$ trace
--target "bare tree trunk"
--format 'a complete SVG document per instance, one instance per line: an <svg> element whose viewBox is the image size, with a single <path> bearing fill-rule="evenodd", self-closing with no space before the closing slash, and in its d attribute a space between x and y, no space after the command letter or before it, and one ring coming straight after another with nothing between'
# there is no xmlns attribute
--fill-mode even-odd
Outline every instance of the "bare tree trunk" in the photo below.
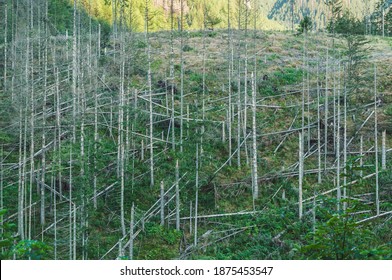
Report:
<svg viewBox="0 0 392 280"><path fill-rule="evenodd" d="M145 29L147 45L148 51L147 49L148 61L148 83L149 101L149 105L150 123L149 127L150 147L150 186L153 187L154 185L154 154L153 147L154 149L153 142L153 117L152 96L152 91L151 70L151 46L149 40L149 21L148 0L146 0L146 15L145 13L146 31Z"/></svg>
<svg viewBox="0 0 392 280"><path fill-rule="evenodd" d="M386 170L386 130L383 130L382 135L382 170Z"/></svg>
<svg viewBox="0 0 392 280"><path fill-rule="evenodd" d="M5 1L4 10L4 66L3 73L4 71L3 82L4 87L3 90L5 94L7 91L7 68L8 70L7 61L8 43L7 39L8 35L8 1Z"/></svg>
<svg viewBox="0 0 392 280"><path fill-rule="evenodd" d="M77 100L77 74L78 76L77 69L77 34L76 21L77 5L77 1L79 0L74 0L74 5L73 10L74 8L73 21L73 53L72 74L72 78L73 84L72 82L73 103L73 143L77 142L76 141L76 122Z"/></svg>
<svg viewBox="0 0 392 280"><path fill-rule="evenodd" d="M304 140L305 130L305 77L306 57L306 41L305 30L303 36L304 36L303 43L303 64L302 83L302 93L301 110L302 114L301 115L301 130L302 140ZM302 141L302 144L304 144L304 141Z"/></svg>
<svg viewBox="0 0 392 280"><path fill-rule="evenodd" d="M321 131L320 124L321 120L320 115L320 94L319 75L319 64L317 64L317 141L318 161L318 184L321 184L322 180L321 173Z"/></svg>
<svg viewBox="0 0 392 280"><path fill-rule="evenodd" d="M24 215L23 217L24 211L23 212L24 207L24 174L23 172L25 163L24 162L24 157L25 151L23 148L23 130L24 132L23 123L23 107L21 103L19 110L19 157L18 161L19 161L18 176L19 180L18 183L18 234L22 240L25 238L24 233ZM14 83L12 83L12 88L14 87ZM13 80L14 78L14 73L13 75ZM23 103L23 97L22 99L21 97L22 101ZM26 59L27 61L27 56Z"/></svg>
<svg viewBox="0 0 392 280"><path fill-rule="evenodd" d="M86 206L87 203L86 198L86 188L85 167L86 163L85 162L85 134L84 130L85 124L85 101L84 78L84 73L82 69L80 74L78 78L81 89L80 92L80 106L79 104L80 112L80 119L81 121L80 128L80 178L82 183L80 192L81 208L80 214L81 216L81 227L82 235L81 239L82 257L80 257L84 260L86 259L87 245L86 241L87 237L86 226L87 221L86 217L87 213Z"/></svg>
<svg viewBox="0 0 392 280"><path fill-rule="evenodd" d="M141 160L144 161L144 141L142 138L141 143Z"/></svg>
<svg viewBox="0 0 392 280"><path fill-rule="evenodd" d="M66 31L66 59L67 63L69 63L69 37L68 28ZM67 66L67 81L70 81L70 68L71 67Z"/></svg>
<svg viewBox="0 0 392 280"><path fill-rule="evenodd" d="M341 195L340 174L340 136L341 120L340 116L341 112L340 103L340 95L341 97L340 90L341 86L340 81L340 73L341 75L340 66L340 62L338 72L339 78L337 94L337 117L336 138L336 153L335 151L337 163L336 170L336 177L337 197L337 210L340 211L341 201ZM335 104L336 100L334 97L334 102Z"/></svg>
<svg viewBox="0 0 392 280"><path fill-rule="evenodd" d="M125 236L126 234L125 218L124 199L124 192L125 188L124 173L124 133L124 101L125 97L124 90L124 81L125 61L124 52L122 52L121 60L122 60L121 72L120 76L121 76L120 86L119 107L118 133L119 159L118 165L120 170L119 178L121 183L121 192L120 196L121 212L120 217L121 215L121 223L122 235ZM122 46L124 43L122 40Z"/></svg>
<svg viewBox="0 0 392 280"><path fill-rule="evenodd" d="M359 158L360 162L360 176L362 179L363 175L363 155L364 157L363 152L363 135L361 135L360 138L360 160Z"/></svg>
<svg viewBox="0 0 392 280"><path fill-rule="evenodd" d="M378 173L379 171L378 150L378 130L377 109L377 67L375 64L374 69L374 108L375 114L374 131L375 145L374 143L375 149L375 158L376 188L376 214L378 215L380 214L379 187L379 177Z"/></svg>
<svg viewBox="0 0 392 280"><path fill-rule="evenodd" d="M336 153L336 147L337 141L336 139L337 135L337 131L336 114L337 114L336 111L336 75L333 75L333 147L335 155ZM336 73L335 63L333 66L332 72L335 73Z"/></svg>
<svg viewBox="0 0 392 280"><path fill-rule="evenodd" d="M305 75L303 72L302 77L302 105L301 112L302 110L301 127L301 131L299 134L299 200L299 219L302 219L303 213L302 195L303 181L303 176L304 170L303 172L304 160L304 145L305 123ZM303 52L303 63L305 69L306 63L306 39L305 32L304 30Z"/></svg>
<svg viewBox="0 0 392 280"><path fill-rule="evenodd" d="M256 79L254 76L253 71L251 75L252 85L252 137L253 141L252 150L252 182L253 196L253 200L257 199L259 195L258 182L257 158L257 141L256 120L256 85L255 81Z"/></svg>
<svg viewBox="0 0 392 280"><path fill-rule="evenodd" d="M133 149L132 158L132 164L131 185L131 192L133 195L134 190L135 180L135 160L136 148L135 143L133 137L132 138L132 151ZM134 129L132 124L132 134Z"/></svg>
<svg viewBox="0 0 392 280"><path fill-rule="evenodd" d="M189 127L190 115L190 111L189 104L187 104L186 111L187 111L186 116L187 114L187 139L189 139Z"/></svg>
<svg viewBox="0 0 392 280"><path fill-rule="evenodd" d="M180 79L181 83L180 88L180 151L182 154L183 150L183 122L184 92L184 69L185 67L183 55L183 46L184 48L183 38L184 34L183 33L183 0L179 0L181 1L181 9L180 13L181 27L180 31L181 33L180 46L181 48L180 53L181 73Z"/></svg>
<svg viewBox="0 0 392 280"><path fill-rule="evenodd" d="M225 129L226 123L224 120L222 123L222 142L224 143L226 140L226 136ZM227 119L227 116L226 117Z"/></svg>
<svg viewBox="0 0 392 280"><path fill-rule="evenodd" d="M98 24L98 41L97 46L98 58L100 58L101 54L101 24Z"/></svg>
<svg viewBox="0 0 392 280"><path fill-rule="evenodd" d="M192 201L193 200L189 201L189 233L191 236L193 232L192 221L192 214L193 208Z"/></svg>
<svg viewBox="0 0 392 280"><path fill-rule="evenodd" d="M326 64L325 83L325 92L324 109L325 113L324 114L324 172L326 172L327 168L327 163L328 145L328 109L329 111L328 104L328 90L329 92L328 85L328 73L329 49L327 48Z"/></svg>
<svg viewBox="0 0 392 280"><path fill-rule="evenodd" d="M198 226L198 200L199 182L199 153L198 144L196 144L196 174L195 199L195 212L194 237L194 247L198 246L197 245Z"/></svg>
<svg viewBox="0 0 392 280"><path fill-rule="evenodd" d="M203 66L202 73L202 117L203 123L201 129L201 140L200 138L201 151L203 151L203 138L205 130L204 124L205 118L205 104L206 84L206 27L207 23L206 20L207 14L205 0L203 3L203 34L202 38L203 52L202 62Z"/></svg>
<svg viewBox="0 0 392 280"><path fill-rule="evenodd" d="M57 258L57 243L58 245L57 238L57 197L55 193L54 193L53 197L53 201L54 205L53 204L54 213L53 211L54 225L54 260L58 259ZM54 181L54 177L52 173L51 183L52 182L51 186L54 187L55 190L56 188ZM43 188L43 186L40 187Z"/></svg>
<svg viewBox="0 0 392 280"><path fill-rule="evenodd" d="M173 0L171 0L171 5L170 16L171 22L170 43L171 50L170 55L170 80L172 84L174 82L174 42L173 38L174 34L174 5ZM171 85L171 119L170 123L171 127L172 149L174 152L175 148L175 130L174 119L175 121L174 112L174 84Z"/></svg>
<svg viewBox="0 0 392 280"><path fill-rule="evenodd" d="M175 187L176 193L176 230L180 230L180 199L179 182L179 168L178 159L176 162L176 171L175 169L176 183Z"/></svg>
<svg viewBox="0 0 392 280"><path fill-rule="evenodd" d="M228 52L228 102L228 136L229 144L229 165L231 165L232 145L232 129L231 125L232 119L232 109L231 90L231 85L232 65L232 60L230 55L232 47L232 33L230 23L230 1L232 0L228 0Z"/></svg>
<svg viewBox="0 0 392 280"><path fill-rule="evenodd" d="M160 223L162 227L164 224L165 215L164 210L165 203L164 190L164 183L165 182L161 181L160 186L160 216L161 220Z"/></svg>
<svg viewBox="0 0 392 280"><path fill-rule="evenodd" d="M306 77L307 85L307 127L307 150L310 151L311 145L311 136L310 129L311 131L310 125L311 121L310 106L310 80L309 61L309 56L306 50L306 63L307 79ZM305 36L307 36L306 34L305 32Z"/></svg>
<svg viewBox="0 0 392 280"><path fill-rule="evenodd" d="M303 162L304 156L303 157L304 151L304 140L303 135L300 131L299 136L299 219L302 219L303 213L303 203L302 192L303 184L304 160Z"/></svg>
<svg viewBox="0 0 392 280"><path fill-rule="evenodd" d="M117 38L117 0L113 0L111 1L112 3L112 17L113 33L114 37Z"/></svg>
<svg viewBox="0 0 392 280"><path fill-rule="evenodd" d="M240 92L241 87L240 68L240 62L238 62L238 78L237 76L238 82L237 101L237 166L240 167L241 165L241 90Z"/></svg>
<svg viewBox="0 0 392 280"><path fill-rule="evenodd" d="M41 182L44 184L45 183L46 161L46 153L44 148L46 144L46 111L47 95L48 95L47 91L47 87L48 55L48 39L47 41L48 33L48 25L45 21L45 39L44 62L44 98L42 110L43 110L43 114L42 135L42 148L43 152L41 164L42 166ZM45 189L41 183L41 225L45 225ZM45 18L48 18L48 1L46 0L45 3ZM43 233L42 236L43 239Z"/></svg>
<svg viewBox="0 0 392 280"><path fill-rule="evenodd" d="M344 126L343 145L343 156L344 174L347 174L347 89L345 84L344 89ZM347 197L347 191L346 187L347 181L347 176L343 176L343 186L344 184L343 191L343 195L344 201ZM343 210L345 211L347 207L347 203L346 200L343 204Z"/></svg>
<svg viewBox="0 0 392 280"><path fill-rule="evenodd" d="M61 113L60 109L61 105L61 97L59 88L60 82L59 75L59 71L56 65L56 59L55 52L53 49L53 68L54 68L56 84L55 84L56 106L56 124L57 136L58 154L58 158L59 174L58 181L61 182L62 180L62 171L61 164L62 166L61 153L61 146L62 148L61 141ZM59 191L60 202L61 200L62 202L62 189L60 186Z"/></svg>
<svg viewBox="0 0 392 280"><path fill-rule="evenodd" d="M98 90L97 80L96 75L97 77L98 73L95 73L94 84L94 134L94 151L93 170L94 168L93 177L94 175L93 182L93 190L94 194L93 203L94 209L97 209L97 171L98 173L97 167L98 147L98 94L97 90ZM95 69L97 69L97 62L95 59Z"/></svg>
<svg viewBox="0 0 392 280"><path fill-rule="evenodd" d="M76 260L76 242L77 244L76 235L76 206L77 205L73 204L73 210L74 208L73 213L73 259Z"/></svg>
<svg viewBox="0 0 392 280"><path fill-rule="evenodd" d="M130 230L130 235L129 252L129 259L132 260L133 260L133 256L134 238L134 223L135 225L134 218L134 214L135 210L134 207L134 203L132 203L131 213Z"/></svg>
<svg viewBox="0 0 392 280"><path fill-rule="evenodd" d="M294 4L295 0L291 0L291 31L294 32Z"/></svg>
<svg viewBox="0 0 392 280"><path fill-rule="evenodd" d="M114 98L110 97L110 115L109 130L110 137L113 138L112 129L113 131L113 99ZM118 172L117 173L118 175Z"/></svg>
<svg viewBox="0 0 392 280"><path fill-rule="evenodd" d="M27 166L27 146L28 122L28 118L27 111L24 115L24 127L23 148L23 155L22 172L22 176L23 192L24 196L23 201L23 206L26 206L25 209L27 210L21 209L25 213L22 215L24 219L23 223L24 223L23 229L24 227L24 238L28 237L28 232L27 234L28 228L28 216L29 218L27 211L28 207L27 207L27 196L28 194L26 186L27 186L27 181L26 183L27 176L26 172ZM27 109L28 107L28 99L27 96L24 101L25 101L25 105Z"/></svg>
<svg viewBox="0 0 392 280"><path fill-rule="evenodd" d="M385 37L385 10L382 6L383 11L382 9L382 37Z"/></svg>
<svg viewBox="0 0 392 280"><path fill-rule="evenodd" d="M70 154L69 165L70 163L69 170L69 188L70 186L69 195L69 258L71 261L74 257L73 248L73 236L74 238L73 229L73 218L76 214L75 207L74 203L72 202L73 196L72 192L73 188L72 165L72 146L71 144ZM60 188L61 190L61 186L60 184ZM74 212L73 214L71 213Z"/></svg>
<svg viewBox="0 0 392 280"><path fill-rule="evenodd" d="M35 133L35 103L34 80L34 70L33 72L34 64L33 60L34 58L33 47L33 43L28 44L28 56L27 60L31 60L31 65L29 61L28 64L30 72L31 78L30 76L29 82L31 83L29 88L30 92L30 171L29 194L29 217L28 238L31 239L32 233L32 193L35 167L34 166L34 155L35 143L34 139ZM33 1L31 0L30 3L30 13L31 11L30 20L30 32L34 31L33 30Z"/></svg>
<svg viewBox="0 0 392 280"><path fill-rule="evenodd" d="M16 68L17 49L16 44L17 40L16 39L19 32L18 21L18 14L17 10L19 5L17 0L15 4L16 5L11 5L11 10L16 12L12 12L13 16L12 17L12 38L13 36L12 50L11 59L12 57L11 66L12 71L11 84L11 99L14 103L15 99L15 88Z"/></svg>
<svg viewBox="0 0 392 280"><path fill-rule="evenodd" d="M3 163L4 161L4 147L2 144L1 148L0 161L0 209L4 209L3 188L4 189L3 183L4 177ZM4 218L2 214L1 216L0 225L0 232L1 236L5 236L3 235L4 231L3 224ZM4 251L4 248L2 248L1 253L5 252Z"/></svg>
<svg viewBox="0 0 392 280"><path fill-rule="evenodd" d="M25 179L26 157L26 138L27 130L26 132L27 122L27 117L22 113L24 112L22 104L19 107L19 158L18 179L19 177L18 184L18 236L23 240L26 236L25 228L26 230L25 219L25 213L24 209L26 201ZM26 104L23 105L27 106L27 98L24 98L23 95L20 95L21 100Z"/></svg>
<svg viewBox="0 0 392 280"><path fill-rule="evenodd" d="M46 61L47 55L45 55L45 61L44 88L44 98L42 110L43 112L42 136L42 143L41 147L43 151L43 152L41 160L41 177L40 179L42 183L45 183L46 161L46 154L45 150L46 140L45 130L46 122L46 113L47 91L47 59ZM41 197L40 222L42 227L44 226L45 222L45 189L42 184L40 187Z"/></svg>
<svg viewBox="0 0 392 280"><path fill-rule="evenodd" d="M246 164L249 165L249 162L248 149L246 137L247 135L246 130L247 124L247 120L248 92L248 25L249 9L247 5L245 8L245 19L246 17L245 24L245 47L244 78L244 101L243 122L242 128L243 132L244 141L244 148L246 160ZM249 4L248 1L245 3Z"/></svg>

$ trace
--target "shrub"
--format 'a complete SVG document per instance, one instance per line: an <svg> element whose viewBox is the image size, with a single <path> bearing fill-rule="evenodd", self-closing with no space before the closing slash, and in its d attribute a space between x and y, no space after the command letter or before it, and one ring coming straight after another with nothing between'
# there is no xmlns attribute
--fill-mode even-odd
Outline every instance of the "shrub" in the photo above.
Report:
<svg viewBox="0 0 392 280"><path fill-rule="evenodd" d="M309 16L305 16L300 22L300 24L298 30L299 33L306 33L312 29L312 25L313 25L311 18Z"/></svg>

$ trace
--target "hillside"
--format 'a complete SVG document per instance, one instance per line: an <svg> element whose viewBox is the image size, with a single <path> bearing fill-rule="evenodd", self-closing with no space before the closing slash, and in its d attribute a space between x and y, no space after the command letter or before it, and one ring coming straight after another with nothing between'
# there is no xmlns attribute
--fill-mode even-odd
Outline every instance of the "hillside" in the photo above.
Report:
<svg viewBox="0 0 392 280"><path fill-rule="evenodd" d="M215 23L214 28L227 28L228 10L230 6L230 19L234 28L237 28L237 24L233 24L238 21L238 17L245 17L246 10L249 9L251 15L255 9L258 13L257 28L267 30L278 30L291 29L292 24L297 25L304 16L310 16L314 23L314 27L317 29L325 28L329 20L330 12L324 0L304 0L300 1L280 0L264 0L246 1L230 0L229 2L225 0L214 0L210 1L198 0L183 0L184 28L193 30L202 29L204 20L203 11L203 6L206 2L207 21L212 18ZM144 31L144 1L138 0L128 1L121 12L121 1L108 1L106 6L104 0L92 0L90 1L82 1L82 5L89 14L112 23L114 22L113 14L117 14L117 19L120 19L122 13L127 22L133 15L132 25L135 30ZM151 31L164 29L168 30L171 26L170 14L171 0L153 0L150 7L153 15L151 19ZM344 9L348 9L357 19L363 19L366 14L368 15L374 11L377 0L348 0L342 2ZM181 13L181 0L173 0L174 24L174 28L178 27L177 19Z"/></svg>
<svg viewBox="0 0 392 280"><path fill-rule="evenodd" d="M131 32L120 27L115 31L102 21L95 20L78 8L61 21L59 7L45 1L20 1L18 6L8 6L3 34L0 101L0 192L2 227L2 259L386 259L392 259L392 187L392 75L392 41L390 37L331 34L323 32L305 32L299 35L288 31L238 30L165 31L146 33Z"/></svg>

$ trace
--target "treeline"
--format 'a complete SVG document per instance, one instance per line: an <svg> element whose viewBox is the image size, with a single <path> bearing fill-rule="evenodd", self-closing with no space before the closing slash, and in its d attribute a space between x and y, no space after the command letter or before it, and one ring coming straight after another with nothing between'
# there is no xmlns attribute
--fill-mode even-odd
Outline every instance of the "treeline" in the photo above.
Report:
<svg viewBox="0 0 392 280"><path fill-rule="evenodd" d="M76 0L76 5L81 12L79 16L81 26L88 26L91 19L93 31L97 30L100 23L103 34L108 34L112 25L115 31L119 26L138 32L145 32L145 20L148 16L148 27L150 32L173 29L177 30L226 29L231 22L230 28L239 29L246 29L245 25L252 26L256 23L256 28L266 30L275 30L294 29L305 17L312 18L312 29L317 30L328 28L332 17L331 5L340 7L341 14L361 23L361 32L368 34L388 35L392 33L392 13L389 0L346 1L338 0L315 0L299 1L285 0L281 1L271 0L264 1L236 0L225 1L219 0L206 1L202 0L153 0L147 1L148 15L146 15L146 1L142 0ZM73 24L73 0L50 0L48 4L48 18L43 20L48 20L49 28L52 35L68 33L72 36ZM11 25L13 15L19 16L18 21L28 16L22 14L28 4L28 0L8 1L9 16L8 21ZM1 11L4 12L4 6L7 1L3 1Z"/></svg>
<svg viewBox="0 0 392 280"><path fill-rule="evenodd" d="M381 9L385 10L385 21L389 21L388 10L385 4L388 0L345 1L325 0L310 0L302 1L284 0L280 1L272 0L263 1L259 0L252 1L248 0L232 0L228 1L216 0L209 1L199 0L147 0L149 12L148 18L150 31L167 30L181 28L191 30L203 29L203 25L210 29L228 27L228 20L234 24L231 28L243 28L246 23L245 17L247 12L251 15L256 15L256 25L258 29L273 29L278 30L294 28L304 17L311 17L314 29L322 29L328 26L331 17L330 4L338 1L344 10L349 10L352 17L361 21L367 21L369 25L373 25L373 32L379 31L382 18ZM92 16L115 25L122 24L136 31L144 31L145 25L145 0L80 0L80 5ZM253 22L254 18L250 15L248 22Z"/></svg>
<svg viewBox="0 0 392 280"><path fill-rule="evenodd" d="M194 30L203 29L203 26L210 29L219 28L227 28L228 17L233 24L232 28L238 28L238 22L240 18L241 25L240 28L244 28L245 22L245 14L247 10L249 15L254 13L248 12L251 10L258 9L256 21L258 28L271 29L283 29L282 25L275 21L267 18L264 1L257 0L255 4L253 1L243 1L239 0L223 1L216 0L212 1L196 0L152 0L147 2L149 14L148 12L149 31L154 31L175 29ZM124 26L138 32L144 31L145 27L146 7L146 1L142 0L80 0L79 5L92 16L95 18L103 20L115 26ZM254 19L253 16L249 16L248 21L253 23Z"/></svg>

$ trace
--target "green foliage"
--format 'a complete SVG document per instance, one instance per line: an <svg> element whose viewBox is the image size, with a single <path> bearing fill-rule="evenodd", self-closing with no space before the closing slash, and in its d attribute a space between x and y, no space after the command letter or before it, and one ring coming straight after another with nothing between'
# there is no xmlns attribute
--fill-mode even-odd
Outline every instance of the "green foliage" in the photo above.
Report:
<svg viewBox="0 0 392 280"><path fill-rule="evenodd" d="M332 259L336 260L359 259L388 259L392 257L392 247L382 242L375 242L377 239L377 233L367 224L358 224L355 213L365 209L362 203L352 199L346 198L338 201L334 198L329 198L323 196L320 203L321 207L317 207L317 217L318 221L315 226L315 231L310 233L306 236L306 245L297 248L302 258L309 259ZM357 156L349 159L346 168L346 173L341 175L348 178L351 181L356 180L359 182L354 186L350 185L345 187L347 190L347 196L350 197L352 187L361 188L363 182L359 172L364 169L359 165ZM337 212L336 208L338 204L341 210ZM341 209L345 207L345 211Z"/></svg>
<svg viewBox="0 0 392 280"><path fill-rule="evenodd" d="M324 0L325 4L329 7L331 16L329 21L327 25L327 30L332 33L335 33L335 24L341 15L342 9L343 8L342 1L340 0Z"/></svg>
<svg viewBox="0 0 392 280"><path fill-rule="evenodd" d="M302 79L304 74L305 74L303 70L294 68L285 68L281 70L283 71L275 72L274 75L274 79L276 79L276 84L279 86L283 86L290 85L298 83L303 80Z"/></svg>
<svg viewBox="0 0 392 280"><path fill-rule="evenodd" d="M0 259L25 259L36 260L47 259L51 248L43 242L35 240L21 240L19 242L17 238L14 234L16 229L16 225L12 223L7 221L8 222L3 222L1 226L0 247L2 253L0 255ZM0 216L3 220L7 211L5 208L0 211Z"/></svg>
<svg viewBox="0 0 392 280"><path fill-rule="evenodd" d="M392 117L392 105L389 105L384 111L385 114L391 117Z"/></svg>
<svg viewBox="0 0 392 280"><path fill-rule="evenodd" d="M365 226L357 224L352 214L358 210L359 204L353 202L348 200L343 200L342 203L351 203L351 207L347 208L344 213L339 213L332 211L324 206L329 204L336 205L336 199L323 199L323 207L320 207L318 213L321 220L317 223L315 232L307 235L308 244L298 249L304 258L309 259L332 259L336 260L359 259L380 259L391 258L392 254L392 248L386 244L378 245L371 244L373 240L377 239L375 233Z"/></svg>
<svg viewBox="0 0 392 280"><path fill-rule="evenodd" d="M22 259L39 260L48 259L49 257L49 253L51 248L43 242L35 240L22 240L15 245L12 250L16 257L16 259Z"/></svg>
<svg viewBox="0 0 392 280"><path fill-rule="evenodd" d="M312 29L313 22L309 16L305 16L300 22L298 29L297 29L300 34L305 33L306 33Z"/></svg>
<svg viewBox="0 0 392 280"><path fill-rule="evenodd" d="M192 47L188 45L184 45L183 47L183 51L186 52L192 51L194 49Z"/></svg>
<svg viewBox="0 0 392 280"><path fill-rule="evenodd" d="M334 23L334 26L330 25L328 25L328 31L331 32L335 31L336 33L341 34L346 36L349 35L364 35L365 31L365 27L364 22L357 19L348 11L350 10L347 10L337 17Z"/></svg>
<svg viewBox="0 0 392 280"><path fill-rule="evenodd" d="M137 257L139 259L172 259L178 256L178 248L182 233L174 229L169 229L156 224L157 223L149 223L145 225L145 237L149 242L144 244L144 249L138 253Z"/></svg>
<svg viewBox="0 0 392 280"><path fill-rule="evenodd" d="M347 69L346 70L347 88L349 93L354 93L358 91L358 89L366 83L363 78L366 60L368 53L368 49L367 45L369 42L364 36L360 35L348 35L345 37L346 41L346 51L344 52L346 64Z"/></svg>
<svg viewBox="0 0 392 280"><path fill-rule="evenodd" d="M346 49L344 53L344 58L347 67L346 71L347 83L347 88L350 93L356 92L364 82L362 72L365 60L367 57L367 53L368 49L366 45L370 42L364 37L366 29L364 21L359 20L352 15L349 10L343 10L340 8L335 8L336 12L336 16L329 23L327 29L330 33L338 34L345 39L346 45Z"/></svg>
<svg viewBox="0 0 392 280"><path fill-rule="evenodd" d="M213 30L216 26L222 22L222 19L219 14L219 11L213 9L213 5L207 5L204 10L205 16L205 28Z"/></svg>
<svg viewBox="0 0 392 280"><path fill-rule="evenodd" d="M68 31L69 35L72 35L73 29L73 4L68 0L53 0L48 2L48 20L50 31L53 35L64 34ZM79 12L80 14L80 26L89 26L90 22L90 18L88 14L92 15L93 17L91 20L92 28L94 31L98 30L98 24L102 25L101 26L101 40L104 46L106 41L108 41L110 29L110 25L101 17L94 17L94 13L99 13L93 9L89 9L88 3L81 3L85 6L76 6L79 8L77 17L79 18ZM80 30L83 32L87 32L90 28L84 28Z"/></svg>
<svg viewBox="0 0 392 280"><path fill-rule="evenodd" d="M54 32L58 31L60 33L64 35L67 29L72 34L73 26L73 8L68 0L56 0L52 1L48 1L48 14L50 22L55 29Z"/></svg>
<svg viewBox="0 0 392 280"><path fill-rule="evenodd" d="M13 244L14 240L14 236L13 234L16 227L16 225L12 223L8 222L3 222L0 228L1 232L0 242L1 256L0 260L1 259L8 259L10 256L10 250ZM7 210L5 209L1 209L0 212L0 216L3 221L4 218L5 213L6 215Z"/></svg>

